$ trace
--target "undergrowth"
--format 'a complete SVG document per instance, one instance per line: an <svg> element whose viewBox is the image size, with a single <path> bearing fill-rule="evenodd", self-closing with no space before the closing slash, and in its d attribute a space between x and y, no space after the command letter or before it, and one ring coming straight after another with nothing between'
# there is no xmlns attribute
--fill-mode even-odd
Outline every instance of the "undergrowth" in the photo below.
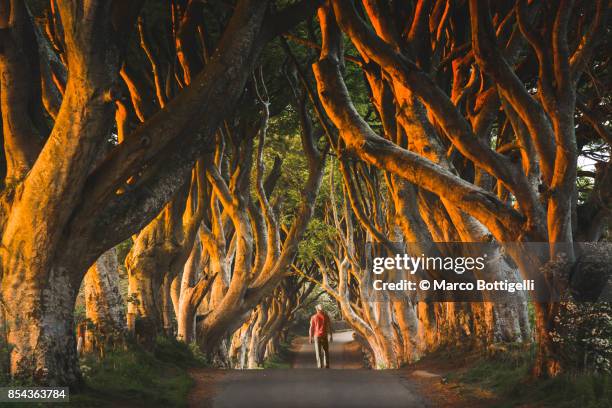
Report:
<svg viewBox="0 0 612 408"><path fill-rule="evenodd" d="M70 400L72 406L98 407L182 407L187 405L187 395L193 383L187 372L188 368L206 365L206 363L201 354L192 347L176 340L159 336L152 351L146 351L137 346L132 346L127 350L109 352L102 360L90 356L81 360L81 367L86 385L84 391L71 396Z"/></svg>
<svg viewBox="0 0 612 408"><path fill-rule="evenodd" d="M466 369L448 375L449 379L454 382L491 391L500 399L499 407L508 407L527 406L568 408L572 407L591 408L605 408L612 407L612 376L608 374L599 374L584 372L567 372L554 378L544 379L536 379L531 376L534 354L533 349L527 350L518 348L507 350L499 354L481 357L468 364Z"/></svg>
<svg viewBox="0 0 612 408"><path fill-rule="evenodd" d="M277 353L273 356L265 360L263 366L264 369L287 369L291 368L292 354L290 349L293 336L290 336L286 342L280 342Z"/></svg>

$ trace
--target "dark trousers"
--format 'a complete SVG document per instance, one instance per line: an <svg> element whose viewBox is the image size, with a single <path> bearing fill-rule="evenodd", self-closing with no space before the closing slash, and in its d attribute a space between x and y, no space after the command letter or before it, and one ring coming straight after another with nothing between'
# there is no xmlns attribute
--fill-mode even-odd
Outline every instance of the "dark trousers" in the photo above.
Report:
<svg viewBox="0 0 612 408"><path fill-rule="evenodd" d="M317 368L329 368L329 345L327 336L322 337L315 337L314 340L315 349L317 362Z"/></svg>

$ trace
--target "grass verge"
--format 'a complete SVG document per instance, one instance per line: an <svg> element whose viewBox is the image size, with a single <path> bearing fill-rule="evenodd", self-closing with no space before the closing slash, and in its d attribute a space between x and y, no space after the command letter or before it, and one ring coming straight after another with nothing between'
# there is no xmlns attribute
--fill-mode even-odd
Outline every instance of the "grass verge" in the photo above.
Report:
<svg viewBox="0 0 612 408"><path fill-rule="evenodd" d="M192 347L172 339L159 337L153 351L146 351L136 346L131 347L125 351L114 351L109 353L102 359L87 357L81 361L81 367L84 374L86 387L81 393L71 395L70 406L93 407L187 407L187 394L194 383L187 372L188 368L205 365L204 361Z"/></svg>
<svg viewBox="0 0 612 408"><path fill-rule="evenodd" d="M485 390L490 392L498 398L498 407L516 407L527 406L568 408L572 407L591 408L602 408L612 407L612 376L608 374L576 373L566 373L554 378L546 379L533 379L530 375L533 359L532 351L510 350L492 357L481 357L468 364L461 370L448 374L448 381L454 383L468 391Z"/></svg>

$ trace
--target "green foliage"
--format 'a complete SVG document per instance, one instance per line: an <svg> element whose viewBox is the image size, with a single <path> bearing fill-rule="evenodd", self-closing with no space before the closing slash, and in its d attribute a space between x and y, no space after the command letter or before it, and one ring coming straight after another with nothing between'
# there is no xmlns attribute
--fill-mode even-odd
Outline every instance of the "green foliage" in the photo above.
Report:
<svg viewBox="0 0 612 408"><path fill-rule="evenodd" d="M323 290L317 287L313 291L303 303L308 307L301 307L296 313L293 322L294 331L303 335L307 335L311 317L315 312L315 307L317 304L321 304L325 312L329 315L332 320L337 320L341 319L341 314L337 302L333 299Z"/></svg>
<svg viewBox="0 0 612 408"><path fill-rule="evenodd" d="M75 304L74 315L74 319L75 325L77 325L86 320L86 309L84 301L84 299L80 298L78 300L77 298L77 303Z"/></svg>
<svg viewBox="0 0 612 408"><path fill-rule="evenodd" d="M459 377L460 381L470 384L477 384L482 387L486 388L505 395L510 395L514 393L514 387L520 385L524 379L528 377L533 363L533 358L534 354L533 350L523 351L518 348L514 350L505 350L505 352L484 358Z"/></svg>
<svg viewBox="0 0 612 408"><path fill-rule="evenodd" d="M10 382L10 359L11 345L7 343L4 336L0 336L0 385L8 385Z"/></svg>
<svg viewBox="0 0 612 408"><path fill-rule="evenodd" d="M123 265L124 262L131 248L132 248L133 242L132 238L128 238L128 239L122 242L115 247L117 259L119 265Z"/></svg>
<svg viewBox="0 0 612 408"><path fill-rule="evenodd" d="M172 362L182 367L194 367L207 365L204 355L195 343L188 344L169 337L159 336L156 340L155 348L153 353L156 358L162 361Z"/></svg>
<svg viewBox="0 0 612 408"><path fill-rule="evenodd" d="M474 387L490 390L503 401L496 406L503 407L521 406L525 404L541 407L577 407L602 408L612 406L612 379L610 375L566 373L554 378L542 380L534 379L530 375L534 353L533 349L525 351L518 348L501 353L493 357L480 360L463 373L448 376L454 381Z"/></svg>
<svg viewBox="0 0 612 408"><path fill-rule="evenodd" d="M565 368L576 371L592 371L608 374L612 373L612 304L600 302L594 303L581 303L565 302L560 305L560 312L556 319L556 328L552 334L553 340L559 345Z"/></svg>
<svg viewBox="0 0 612 408"><path fill-rule="evenodd" d="M71 404L78 406L110 406L155 407L161 406L174 407L186 406L187 395L192 385L192 380L186 370L191 367L202 366L203 362L201 355L195 355L189 345L169 338L158 337L153 352L146 351L136 346L132 346L127 350L119 350L107 353L104 359L99 360L93 357L87 357L80 362L86 385L85 392L71 396Z"/></svg>
<svg viewBox="0 0 612 408"><path fill-rule="evenodd" d="M265 360L263 366L264 369L284 369L291 368L291 361L292 357L290 349L291 339L292 341L293 336L290 336L286 342L281 342L279 345L277 354Z"/></svg>
<svg viewBox="0 0 612 408"><path fill-rule="evenodd" d="M82 407L179 407L186 406L188 393L192 386L192 380L187 372L188 368L206 366L206 360L195 344L189 345L170 338L158 337L152 353L132 344L128 349L118 349L107 352L102 360L95 355L89 355L81 359L80 367L85 383L84 389L79 394L71 390L70 405ZM33 386L28 382L11 380L8 370L10 347L3 342L0 346L0 386ZM33 406L21 403L14 406Z"/></svg>
<svg viewBox="0 0 612 408"><path fill-rule="evenodd" d="M298 264L299 263L307 264L317 256L324 257L327 250L325 246L329 239L331 239L336 235L336 230L318 218L311 219L311 221L300 244L297 257Z"/></svg>

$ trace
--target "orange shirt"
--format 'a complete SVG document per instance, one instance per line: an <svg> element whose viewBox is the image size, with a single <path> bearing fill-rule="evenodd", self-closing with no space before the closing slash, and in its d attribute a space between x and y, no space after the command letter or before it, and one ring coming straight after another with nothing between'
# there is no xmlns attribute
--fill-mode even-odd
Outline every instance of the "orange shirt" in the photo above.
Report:
<svg viewBox="0 0 612 408"><path fill-rule="evenodd" d="M310 337L324 337L330 334L329 331L330 327L330 323L329 318L325 313L321 312L317 312L311 317L310 324Z"/></svg>

